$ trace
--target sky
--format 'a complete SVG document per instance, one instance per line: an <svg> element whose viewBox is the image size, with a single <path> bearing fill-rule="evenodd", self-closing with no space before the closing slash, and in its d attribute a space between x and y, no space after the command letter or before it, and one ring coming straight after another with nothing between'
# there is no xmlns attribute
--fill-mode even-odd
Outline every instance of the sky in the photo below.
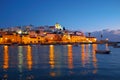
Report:
<svg viewBox="0 0 120 80"><path fill-rule="evenodd" d="M60 25L65 27L66 29L73 30L80 30L85 32L98 31L104 29L119 29L120 27L120 0L0 0L0 27L7 27L18 26L22 26L31 24L35 26L47 25L52 26L50 25L55 25L55 23L59 23Z"/></svg>

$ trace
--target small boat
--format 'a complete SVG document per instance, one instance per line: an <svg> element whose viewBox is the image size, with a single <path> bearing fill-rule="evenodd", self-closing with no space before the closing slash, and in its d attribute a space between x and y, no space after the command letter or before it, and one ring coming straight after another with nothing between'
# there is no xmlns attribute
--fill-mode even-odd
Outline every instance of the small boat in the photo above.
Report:
<svg viewBox="0 0 120 80"><path fill-rule="evenodd" d="M110 54L111 51L109 50L108 45L109 44L105 44L106 49L104 50L95 50L95 53L104 54Z"/></svg>
<svg viewBox="0 0 120 80"><path fill-rule="evenodd" d="M95 50L96 53L103 54L110 54L111 51L109 50Z"/></svg>

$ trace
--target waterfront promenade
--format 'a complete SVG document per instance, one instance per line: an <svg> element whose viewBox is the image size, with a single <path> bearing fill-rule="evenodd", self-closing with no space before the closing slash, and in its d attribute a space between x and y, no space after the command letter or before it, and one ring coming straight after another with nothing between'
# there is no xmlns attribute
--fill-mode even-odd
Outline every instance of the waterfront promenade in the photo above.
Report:
<svg viewBox="0 0 120 80"><path fill-rule="evenodd" d="M0 45L9 45L7 46L14 45L19 45L17 46L22 45L65 45L69 44L73 45L86 44L108 44L112 46L120 44L120 42L106 41L97 41L95 42L51 42L37 43L30 43L26 44L20 43L0 43Z"/></svg>

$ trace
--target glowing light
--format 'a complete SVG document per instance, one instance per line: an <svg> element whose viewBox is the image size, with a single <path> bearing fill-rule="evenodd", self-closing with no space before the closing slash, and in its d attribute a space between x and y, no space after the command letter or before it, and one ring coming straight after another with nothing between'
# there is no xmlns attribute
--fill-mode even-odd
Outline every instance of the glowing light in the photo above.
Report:
<svg viewBox="0 0 120 80"><path fill-rule="evenodd" d="M23 32L20 30L19 29L18 34L21 34Z"/></svg>
<svg viewBox="0 0 120 80"><path fill-rule="evenodd" d="M107 41L110 39L106 38Z"/></svg>
<svg viewBox="0 0 120 80"><path fill-rule="evenodd" d="M11 40L14 41L14 39Z"/></svg>
<svg viewBox="0 0 120 80"><path fill-rule="evenodd" d="M62 29L61 25L57 23L55 25L56 30L57 29Z"/></svg>
<svg viewBox="0 0 120 80"><path fill-rule="evenodd" d="M95 38L94 40L96 41L98 39Z"/></svg>
<svg viewBox="0 0 120 80"><path fill-rule="evenodd" d="M46 34L46 32L42 33L45 34Z"/></svg>
<svg viewBox="0 0 120 80"><path fill-rule="evenodd" d="M52 40L53 38L54 37L49 38Z"/></svg>

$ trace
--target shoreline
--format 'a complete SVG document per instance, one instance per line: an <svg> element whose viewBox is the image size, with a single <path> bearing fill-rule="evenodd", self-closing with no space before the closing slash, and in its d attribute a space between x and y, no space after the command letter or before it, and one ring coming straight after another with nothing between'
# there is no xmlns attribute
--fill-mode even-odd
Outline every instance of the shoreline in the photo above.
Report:
<svg viewBox="0 0 120 80"><path fill-rule="evenodd" d="M47 43L49 42L43 43L30 43L26 44L20 43L1 43L0 45L9 45L7 46L15 45L19 46L26 45L69 45L67 44L73 45L86 44L106 44L113 45L120 44L120 42L104 42L99 41L95 42L55 42Z"/></svg>

